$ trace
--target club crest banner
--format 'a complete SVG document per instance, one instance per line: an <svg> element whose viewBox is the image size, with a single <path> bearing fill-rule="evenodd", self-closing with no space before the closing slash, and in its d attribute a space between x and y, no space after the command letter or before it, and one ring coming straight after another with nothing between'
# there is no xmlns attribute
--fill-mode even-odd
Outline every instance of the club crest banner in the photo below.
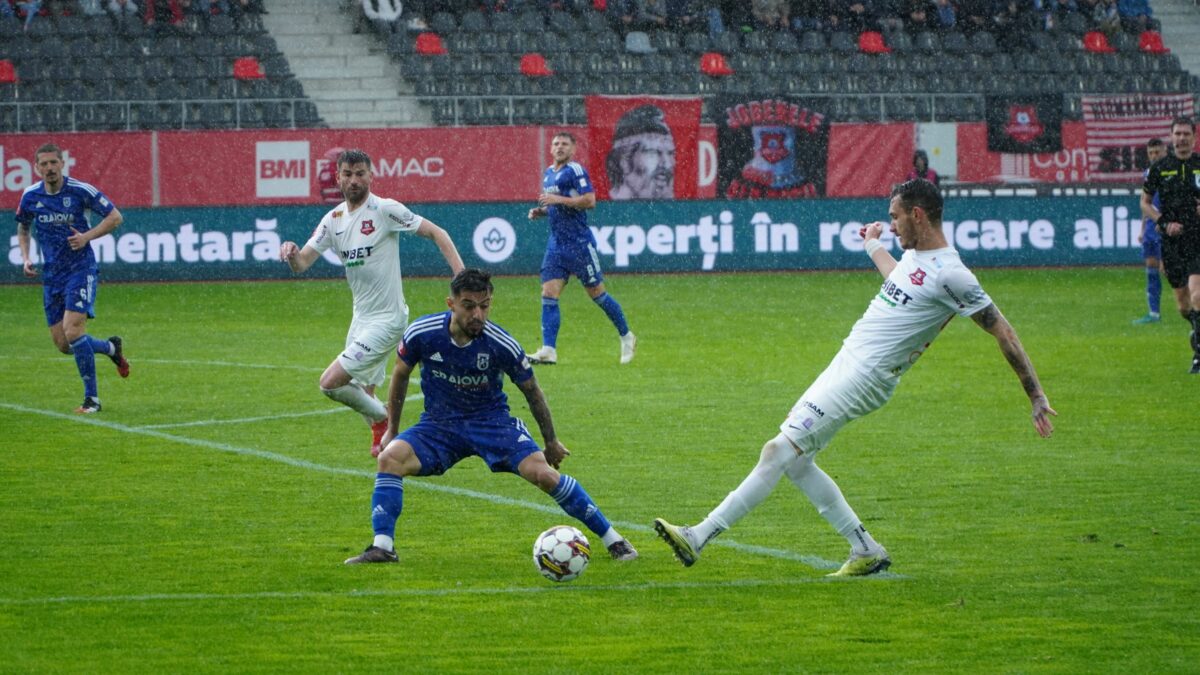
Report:
<svg viewBox="0 0 1200 675"><path fill-rule="evenodd" d="M698 141L702 102L698 98L631 97L589 96L585 99L590 149L604 156L604 170L592 169L591 174L598 199L625 200L652 199L693 199L698 197Z"/></svg>
<svg viewBox="0 0 1200 675"><path fill-rule="evenodd" d="M824 196L826 190L829 119L825 112L827 101L788 97L759 98L747 96L724 96L714 99L713 115L717 118L718 154L718 196L734 199L777 199Z"/></svg>
<svg viewBox="0 0 1200 675"><path fill-rule="evenodd" d="M1016 96L986 96L987 149L992 152L1015 153L1053 153L1062 149L1062 96L1039 94L1024 97Z"/></svg>

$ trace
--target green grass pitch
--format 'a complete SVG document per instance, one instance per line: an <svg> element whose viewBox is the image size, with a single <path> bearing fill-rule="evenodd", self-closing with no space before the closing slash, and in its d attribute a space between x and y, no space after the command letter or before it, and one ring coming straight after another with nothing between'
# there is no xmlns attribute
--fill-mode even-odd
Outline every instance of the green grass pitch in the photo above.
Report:
<svg viewBox="0 0 1200 675"><path fill-rule="evenodd" d="M616 333L575 283L564 293L559 365L537 370L563 440L574 453L564 465L643 554L629 565L597 556L579 581L558 586L538 576L529 557L534 536L551 525L573 522L530 484L469 459L442 478L410 479L398 533L399 565L345 568L340 562L370 542L369 504L374 468L364 422L320 396L316 378L341 347L351 308L345 281L101 286L94 335L123 334L134 373L124 382L99 358L102 413L83 420L70 413L83 397L72 360L54 351L44 326L38 285L0 287L0 669L6 672L663 672L1194 672L1200 659L1199 377L1188 375L1187 329L1165 296L1163 324L1131 327L1144 308L1142 273L1132 268L1094 270L978 270L981 281L1019 332L1059 417L1051 440L1036 436L1020 386L991 338L968 320L953 320L881 411L848 426L818 458L895 561L888 575L832 582L823 576L848 548L786 479L767 501L684 570L649 530L654 516L694 523L739 483L798 396L827 364L879 285L874 273L611 276L608 290L622 302L641 343L634 363L621 368ZM492 316L531 350L540 342L537 280L500 278ZM444 308L445 280L410 279L405 286L414 317ZM523 398L509 383L510 401L532 426ZM410 402L404 419L413 420L421 403Z"/></svg>

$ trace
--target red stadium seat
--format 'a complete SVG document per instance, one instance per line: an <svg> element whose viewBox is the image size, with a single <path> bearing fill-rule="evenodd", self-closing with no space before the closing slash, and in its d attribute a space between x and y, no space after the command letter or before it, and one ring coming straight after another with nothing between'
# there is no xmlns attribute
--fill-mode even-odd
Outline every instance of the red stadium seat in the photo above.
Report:
<svg viewBox="0 0 1200 675"><path fill-rule="evenodd" d="M244 80L264 79L265 75L262 71L260 63L256 57L241 57L234 60L233 74L235 79Z"/></svg>
<svg viewBox="0 0 1200 675"><path fill-rule="evenodd" d="M712 76L726 76L734 74L734 70L728 64L723 54L716 52L709 52L702 55L700 63L700 69L702 73Z"/></svg>
<svg viewBox="0 0 1200 675"><path fill-rule="evenodd" d="M1101 53L1112 53L1117 50L1110 45L1105 34L1099 31L1089 31L1083 37L1083 43L1086 50L1090 52Z"/></svg>
<svg viewBox="0 0 1200 675"><path fill-rule="evenodd" d="M447 51L440 37L436 33L428 32L423 32L417 36L414 46L414 49L417 54L429 56L434 55L446 55Z"/></svg>
<svg viewBox="0 0 1200 675"><path fill-rule="evenodd" d="M592 0L592 5L594 10L600 12L606 11L607 7L607 0Z"/></svg>
<svg viewBox="0 0 1200 675"><path fill-rule="evenodd" d="M520 61L520 72L529 77L541 77L554 75L554 73L549 67L543 55L539 53L528 53L523 55Z"/></svg>
<svg viewBox="0 0 1200 675"><path fill-rule="evenodd" d="M1157 31L1143 31L1139 37L1139 49L1144 52L1155 54L1165 54L1171 52L1163 43L1161 34Z"/></svg>
<svg viewBox="0 0 1200 675"><path fill-rule="evenodd" d="M885 44L883 36L880 32L874 31L865 31L859 34L859 40L858 44L860 52L871 54L891 53L891 49Z"/></svg>
<svg viewBox="0 0 1200 675"><path fill-rule="evenodd" d="M14 84L18 82L18 78L15 67L12 61L7 59L0 60L0 84Z"/></svg>

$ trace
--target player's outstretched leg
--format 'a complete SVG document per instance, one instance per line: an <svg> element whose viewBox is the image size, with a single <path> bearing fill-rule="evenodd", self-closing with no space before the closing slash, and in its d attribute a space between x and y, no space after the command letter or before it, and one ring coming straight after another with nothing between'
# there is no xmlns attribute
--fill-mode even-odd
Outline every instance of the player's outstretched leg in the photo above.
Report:
<svg viewBox="0 0 1200 675"><path fill-rule="evenodd" d="M548 493L567 514L583 522L591 531L599 536L613 559L621 561L635 560L639 555L632 545L613 528L588 494L576 480L564 474L560 474L558 484Z"/></svg>
<svg viewBox="0 0 1200 675"><path fill-rule="evenodd" d="M630 331L622 308L618 301L605 291L593 298L593 302L602 309L613 324L620 337L621 349L620 364L630 363L635 354L637 339L635 335Z"/></svg>
<svg viewBox="0 0 1200 675"><path fill-rule="evenodd" d="M123 351L123 339L119 336L111 336L106 343L112 347L105 351L116 367L118 373L121 378L127 378L130 373L130 365L124 356Z"/></svg>
<svg viewBox="0 0 1200 675"><path fill-rule="evenodd" d="M690 527L674 525L661 518L656 518L654 522L654 529L658 534L671 548L676 559L686 567L690 567L699 559L699 546Z"/></svg>
<svg viewBox="0 0 1200 675"><path fill-rule="evenodd" d="M787 476L809 499L822 517L837 531L848 540L851 546L851 555L840 569L828 576L864 576L885 570L891 563L887 551L871 537L856 514L847 502L836 483L807 455L799 455L787 468Z"/></svg>
<svg viewBox="0 0 1200 675"><path fill-rule="evenodd" d="M394 563L399 561L394 549L395 525L402 510L403 502L403 478L398 475L381 472L377 474L371 503L372 507L372 524L375 535L373 542L360 554L344 561L347 565L367 563Z"/></svg>

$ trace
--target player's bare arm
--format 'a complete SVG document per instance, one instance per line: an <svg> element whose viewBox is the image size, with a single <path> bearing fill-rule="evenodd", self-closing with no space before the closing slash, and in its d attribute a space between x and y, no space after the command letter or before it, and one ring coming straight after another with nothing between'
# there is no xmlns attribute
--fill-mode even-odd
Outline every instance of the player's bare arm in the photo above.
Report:
<svg viewBox="0 0 1200 675"><path fill-rule="evenodd" d="M1142 217L1151 220L1156 221L1163 215L1153 206L1153 195L1143 191L1140 198L1140 208Z"/></svg>
<svg viewBox="0 0 1200 675"><path fill-rule="evenodd" d="M542 193L539 197L539 204L544 207L554 204L563 205L574 209L581 210L591 209L595 207L596 203L596 199L594 191L584 194L572 197L547 193Z"/></svg>
<svg viewBox="0 0 1200 675"><path fill-rule="evenodd" d="M280 259L288 264L293 273L302 273L311 267L320 254L316 249L306 245L303 250L293 242L289 241L284 241L280 248Z"/></svg>
<svg viewBox="0 0 1200 675"><path fill-rule="evenodd" d="M1039 434L1044 437L1049 437L1053 431L1053 425L1049 417L1058 415L1050 406L1047 398L1042 389L1035 370L1012 326L993 303L984 309L972 315L972 319L982 328L995 337L1002 352L1019 379L1025 392L1030 400L1032 408L1032 421Z"/></svg>
<svg viewBox="0 0 1200 675"><path fill-rule="evenodd" d="M886 224L877 221L864 226L860 231L860 235L864 240L865 249L868 250L871 259L884 278L888 277L898 263L880 243L877 248L868 242L874 241L878 242Z"/></svg>
<svg viewBox="0 0 1200 675"><path fill-rule="evenodd" d="M439 226L426 219L422 218L416 232L420 236L431 240L436 244L452 271L455 275L463 269L464 265L453 241L445 230Z"/></svg>
<svg viewBox="0 0 1200 675"><path fill-rule="evenodd" d="M24 223L18 223L18 245L20 250L23 263L23 272L26 277L32 278L37 276L38 272L31 258L31 229L29 225Z"/></svg>
<svg viewBox="0 0 1200 675"><path fill-rule="evenodd" d="M525 397L534 418L538 425L543 438L545 448L544 452L548 464L557 469L564 458L571 453L557 439L550 410L544 394L537 382L535 376L518 385Z"/></svg>
<svg viewBox="0 0 1200 675"><path fill-rule="evenodd" d="M398 433L401 416L413 368L401 359L397 358L388 391L387 407L388 415L388 428L381 440L381 446L385 448Z"/></svg>
<svg viewBox="0 0 1200 675"><path fill-rule="evenodd" d="M71 227L72 235L66 239L72 250L80 250L92 240L108 235L123 223L123 215L114 207L111 212L94 227L84 232L80 232Z"/></svg>

